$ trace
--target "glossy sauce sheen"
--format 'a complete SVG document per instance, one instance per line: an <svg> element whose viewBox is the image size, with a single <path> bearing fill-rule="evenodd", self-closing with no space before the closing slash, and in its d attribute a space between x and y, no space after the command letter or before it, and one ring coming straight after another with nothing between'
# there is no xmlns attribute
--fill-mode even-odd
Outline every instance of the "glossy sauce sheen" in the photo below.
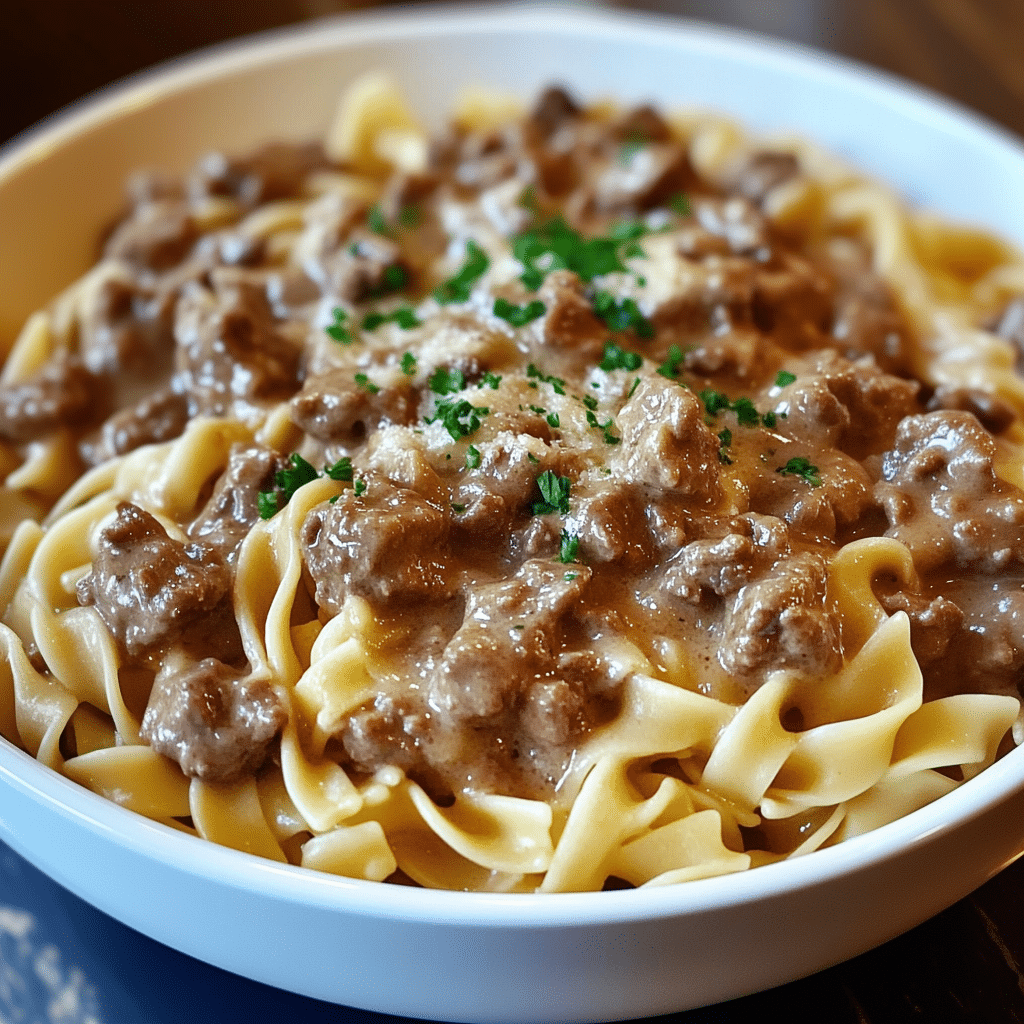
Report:
<svg viewBox="0 0 1024 1024"><path fill-rule="evenodd" d="M368 641L378 695L344 719L329 751L358 774L397 764L441 802L462 789L550 797L582 739L616 715L622 681L638 648L654 674L738 704L779 669L819 678L839 670L845 653L837 614L827 598L827 561L848 540L886 534L909 546L921 582L877 581L884 607L908 612L927 698L973 690L1015 693L1024 657L1024 495L994 475L994 437L1015 414L988 394L932 392L910 376L910 330L857 242L782 230L764 212L772 194L803 179L793 155L761 151L734 168L726 189L700 179L662 115L648 107L609 117L581 111L564 92L548 90L523 122L492 132L452 129L434 144L426 172L391 176L375 206L328 193L293 231L291 259L237 224L260 205L307 194L311 177L330 168L318 148L273 146L246 160L209 156L183 181L137 177L130 212L105 242L106 275L74 350L54 357L33 379L0 391L0 435L17 444L71 428L85 466L179 435L191 416L232 416L255 426L282 401L292 422L290 450L239 445L179 544L146 512L126 503L100 536L92 570L78 585L79 601L96 606L130 666L152 680L142 737L197 777L229 780L259 769L287 715L269 686L249 686L228 596L238 549L251 529L284 507L301 463L338 479L340 494L310 511L301 528L305 592L325 622L355 600L367 602L379 626ZM194 210L222 196L233 214L203 231ZM132 384L142 373L150 389L140 401ZM1012 307L1002 334L1016 340Z"/></svg>

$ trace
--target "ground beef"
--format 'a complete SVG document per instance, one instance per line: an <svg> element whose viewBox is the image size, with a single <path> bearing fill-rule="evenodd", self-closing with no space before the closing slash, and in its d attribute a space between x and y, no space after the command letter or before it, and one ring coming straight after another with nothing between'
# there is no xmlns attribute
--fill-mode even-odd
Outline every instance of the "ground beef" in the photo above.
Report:
<svg viewBox="0 0 1024 1024"><path fill-rule="evenodd" d="M822 557L808 551L781 560L757 580L743 587L732 600L724 620L719 659L725 671L740 677L785 669L813 677L826 676L838 670L842 663L838 616L826 606L826 565Z"/></svg>
<svg viewBox="0 0 1024 1024"><path fill-rule="evenodd" d="M883 456L883 478L874 489L889 523L887 534L909 546L918 570L924 573L947 565L992 574L1024 564L1024 495L997 477L994 470L995 442L970 412L945 411L907 417L899 424L893 449Z"/></svg>
<svg viewBox="0 0 1024 1024"><path fill-rule="evenodd" d="M143 445L168 441L181 436L189 419L188 398L173 387L166 387L145 397L132 407L120 411L106 420L98 431L86 436L79 444L79 452L86 464L95 465L135 450Z"/></svg>
<svg viewBox="0 0 1024 1024"><path fill-rule="evenodd" d="M237 444L232 448L227 466L216 482L213 492L198 516L189 526L188 533L191 538L210 546L229 564L233 562L241 543L255 524L259 521L258 500L259 493L274 490L276 474L289 464L277 453L267 448Z"/></svg>
<svg viewBox="0 0 1024 1024"><path fill-rule="evenodd" d="M213 548L201 543L183 543L171 537L153 515L132 503L122 502L117 507L115 519L100 532L91 571L76 584L79 604L95 607L113 636L130 656L138 656L178 640L186 629L202 617L222 614L225 601L230 609L231 572Z"/></svg>
<svg viewBox="0 0 1024 1024"><path fill-rule="evenodd" d="M621 447L614 458L615 472L627 481L656 489L671 489L691 495L700 502L711 503L720 495L719 466L719 450L721 442L704 421L704 407L693 393L662 377L644 377L619 414L617 424L622 436Z"/></svg>
<svg viewBox="0 0 1024 1024"><path fill-rule="evenodd" d="M41 438L61 428L80 428L102 415L103 391L99 380L77 358L60 355L43 365L38 371L21 382L0 387L0 439L17 443Z"/></svg>
<svg viewBox="0 0 1024 1024"><path fill-rule="evenodd" d="M155 750L177 761L185 775L211 782L228 782L253 773L263 764L269 745L287 722L286 709L268 682L241 677L236 670L212 658L207 658L196 664L181 664L173 660L157 674L142 723L140 737Z"/></svg>
<svg viewBox="0 0 1024 1024"><path fill-rule="evenodd" d="M407 379L383 386L359 386L352 373L338 370L309 378L302 391L293 398L291 404L291 419L307 433L323 441L355 442L363 440L377 430L392 424L405 425L415 420L418 399Z"/></svg>
<svg viewBox="0 0 1024 1024"><path fill-rule="evenodd" d="M302 545L305 562L315 585L317 604L330 615L337 614L349 593L383 603L403 602L448 596L450 589L444 570L444 554L449 532L449 516L414 492L397 486L380 477L365 477L366 491L358 496L353 489L346 489L336 502L321 504L309 512L302 527Z"/></svg>
<svg viewBox="0 0 1024 1024"><path fill-rule="evenodd" d="M300 381L299 352L295 345L281 333L261 283L246 278L243 273L225 268L212 274L213 291L194 283L183 292L175 313L176 367L182 390L187 391L194 411L208 415L226 415L238 399L248 402L286 398L298 388Z"/></svg>

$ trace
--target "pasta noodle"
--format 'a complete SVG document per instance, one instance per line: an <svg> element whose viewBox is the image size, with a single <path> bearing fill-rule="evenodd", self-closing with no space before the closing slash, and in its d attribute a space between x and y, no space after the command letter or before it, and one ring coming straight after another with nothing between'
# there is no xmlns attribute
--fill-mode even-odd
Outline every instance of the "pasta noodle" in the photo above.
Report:
<svg viewBox="0 0 1024 1024"><path fill-rule="evenodd" d="M143 176L100 264L29 320L0 371L0 734L78 784L166 825L271 860L368 880L501 892L556 892L679 883L803 855L874 829L947 793L1020 740L1021 582L1024 577L1024 261L999 239L916 211L801 138L756 142L719 115L579 106L562 90L549 90L527 114L509 97L468 93L447 135L429 140L390 81L372 74L352 86L322 147L271 147L250 158L206 157L184 182Z"/></svg>

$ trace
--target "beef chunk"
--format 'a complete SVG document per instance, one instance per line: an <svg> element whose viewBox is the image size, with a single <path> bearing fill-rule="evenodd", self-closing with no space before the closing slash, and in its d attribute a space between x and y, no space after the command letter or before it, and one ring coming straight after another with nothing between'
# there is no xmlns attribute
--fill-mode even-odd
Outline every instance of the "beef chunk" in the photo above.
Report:
<svg viewBox="0 0 1024 1024"><path fill-rule="evenodd" d="M997 336L1011 343L1016 353L1016 367L1018 374L1024 370L1024 297L1018 297L1011 300L992 320L988 326Z"/></svg>
<svg viewBox="0 0 1024 1024"><path fill-rule="evenodd" d="M79 604L95 606L110 632L131 657L178 640L186 628L202 617L221 612L223 602L230 602L231 572L211 547L200 543L184 544L170 537L154 516L132 503L119 503L114 520L101 531L91 572L76 584Z"/></svg>
<svg viewBox="0 0 1024 1024"><path fill-rule="evenodd" d="M649 555L650 537L646 530L642 528L644 497L635 486L609 482L607 486L601 487L575 498L572 504L572 514L568 522L568 531L579 539L579 553L581 560L594 565L602 563L637 563Z"/></svg>
<svg viewBox="0 0 1024 1024"><path fill-rule="evenodd" d="M571 574L559 562L527 561L513 578L471 589L463 623L449 643L430 682L429 704L441 715L456 722L492 723L524 697L524 690L555 671L563 618L580 598L591 576L585 566L573 566Z"/></svg>
<svg viewBox="0 0 1024 1024"><path fill-rule="evenodd" d="M22 382L0 387L0 439L17 443L39 439L62 427L79 428L92 421L105 405L101 381L74 357L59 355L45 364L34 374Z"/></svg>
<svg viewBox="0 0 1024 1024"><path fill-rule="evenodd" d="M668 201L672 196L682 193L690 184L692 176L686 148L679 143L633 145L628 140L591 184L593 207L600 212L620 215L636 214L653 208Z"/></svg>
<svg viewBox="0 0 1024 1024"><path fill-rule="evenodd" d="M227 466L217 481L212 494L197 518L189 526L188 533L190 537L214 548L229 564L233 562L239 547L254 525L259 521L258 496L261 491L273 490L276 473L288 465L285 459L272 450L261 447L237 444L232 449Z"/></svg>
<svg viewBox="0 0 1024 1024"><path fill-rule="evenodd" d="M546 313L542 321L544 344L577 352L581 360L591 361L599 359L608 333L605 325L595 316L591 302L586 297L584 286L576 274L570 271L555 271L547 276L539 292L539 298L546 306Z"/></svg>
<svg viewBox="0 0 1024 1024"><path fill-rule="evenodd" d="M399 246L389 238L358 228L349 234L344 243L332 248L327 248L306 264L307 271L326 293L355 303L402 289L408 283L409 272L402 260Z"/></svg>
<svg viewBox="0 0 1024 1024"><path fill-rule="evenodd" d="M332 370L322 375L308 378L302 391L291 400L291 419L307 433L323 441L353 442L362 440L375 431L389 425L408 425L416 419L417 398L406 379L394 385L381 387L375 393L358 386L351 371Z"/></svg>
<svg viewBox="0 0 1024 1024"><path fill-rule="evenodd" d="M263 764L270 744L287 721L287 712L269 683L240 677L236 671L211 657L196 664L178 664L175 659L157 675L143 720L140 735L152 748L176 761L186 775L212 782L228 782L253 773Z"/></svg>
<svg viewBox="0 0 1024 1024"><path fill-rule="evenodd" d="M627 481L659 489L672 489L690 494L700 502L714 502L720 494L719 465L720 441L704 422L704 408L692 392L657 375L643 379L621 410L617 422L622 437L621 448L615 455L617 472Z"/></svg>
<svg viewBox="0 0 1024 1024"><path fill-rule="evenodd" d="M761 204L770 193L780 186L790 181L800 173L800 167L797 159L792 153L765 150L751 154L737 170L731 186L734 192L754 203Z"/></svg>
<svg viewBox="0 0 1024 1024"><path fill-rule="evenodd" d="M444 574L443 559L450 526L446 514L414 492L397 486L380 477L367 475L365 493L356 496L354 489L345 490L335 503L324 503L311 510L302 526L302 544L305 561L316 587L316 603L331 615L339 613L348 593L379 602L399 602L447 596L449 589Z"/></svg>
<svg viewBox="0 0 1024 1024"><path fill-rule="evenodd" d="M223 268L213 273L213 293L196 283L183 292L175 314L176 362L179 377L197 412L209 415L225 415L236 400L251 401L288 397L299 387L299 353L297 347L280 333L263 287L240 273Z"/></svg>
<svg viewBox="0 0 1024 1024"><path fill-rule="evenodd" d="M765 259L771 248L767 221L761 212L745 199L734 197L723 200L703 198L694 202L694 214L699 225L709 233L724 240L732 254Z"/></svg>
<svg viewBox="0 0 1024 1024"><path fill-rule="evenodd" d="M185 204L173 202L151 202L136 208L128 219L120 224L108 240L104 248L104 255L109 258L123 260L136 269L159 272L167 270L181 262L193 247L199 236L198 227Z"/></svg>
<svg viewBox="0 0 1024 1024"><path fill-rule="evenodd" d="M526 121L527 132L536 140L546 140L565 123L579 116L581 109L569 94L560 87L549 87L539 96Z"/></svg>
<svg viewBox="0 0 1024 1024"><path fill-rule="evenodd" d="M709 593L722 597L734 594L789 553L788 529L783 521L774 517L751 513L739 517L728 523L729 533L698 539L687 544L666 564L662 585L664 589L691 603L698 603Z"/></svg>
<svg viewBox="0 0 1024 1024"><path fill-rule="evenodd" d="M1016 418L1016 411L1009 403L990 392L978 389L941 384L927 401L927 411L948 410L959 410L974 414L984 428L994 434L1000 434L1009 427Z"/></svg>
<svg viewBox="0 0 1024 1024"><path fill-rule="evenodd" d="M897 430L894 448L883 456L883 478L874 489L889 522L887 534L909 546L919 571L925 572L947 564L986 573L996 573L1024 563L1024 493L997 477L994 470L995 442L970 412L945 411L906 417Z"/></svg>
<svg viewBox="0 0 1024 1024"><path fill-rule="evenodd" d="M825 676L838 670L842 663L838 617L826 607L826 571L824 559L817 555L807 552L782 559L760 578L744 587L736 594L725 618L719 660L727 672L740 676L786 669L810 676Z"/></svg>
<svg viewBox="0 0 1024 1024"><path fill-rule="evenodd" d="M891 446L897 424L905 417L919 411L917 383L880 371L870 357L853 363L829 351L808 357L805 361L788 363L797 379L782 390L774 409L780 416L775 427L781 434L816 447L837 447L859 459L882 451Z"/></svg>
<svg viewBox="0 0 1024 1024"><path fill-rule="evenodd" d="M135 406L120 411L109 418L98 431L84 439L78 448L84 461L91 465L97 465L112 458L125 454L147 444L169 441L181 435L188 421L189 413L187 398L175 389L168 387L155 392L139 401Z"/></svg>
<svg viewBox="0 0 1024 1024"><path fill-rule="evenodd" d="M889 614L902 610L909 615L911 633L911 643L915 658L921 667L925 668L945 657L952 641L961 634L964 624L964 612L953 602L942 596L931 599L913 593L898 592L880 596L880 602Z"/></svg>
<svg viewBox="0 0 1024 1024"><path fill-rule="evenodd" d="M274 143L264 147L248 158L232 159L220 153L211 153L203 157L188 179L188 191L193 197L220 196L233 198L247 208L275 200L297 196L306 177L314 171L329 166L321 144L300 144Z"/></svg>

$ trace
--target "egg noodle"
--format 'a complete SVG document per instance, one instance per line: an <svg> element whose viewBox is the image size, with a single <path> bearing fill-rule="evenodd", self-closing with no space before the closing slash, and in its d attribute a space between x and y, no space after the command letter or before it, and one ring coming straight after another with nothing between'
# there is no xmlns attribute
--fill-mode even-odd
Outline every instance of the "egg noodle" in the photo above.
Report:
<svg viewBox="0 0 1024 1024"><path fill-rule="evenodd" d="M348 716L374 698L386 625L365 597L350 593L332 618L319 613L306 584L302 530L306 516L349 486L322 474L296 490L286 505L251 529L238 552L231 598L250 676L270 685L288 714L278 744L258 772L221 782L191 776L139 737L153 676L129 664L96 607L79 602L75 587L90 571L100 533L124 501L149 511L172 539L182 541L236 445L257 443L284 455L295 449L297 432L285 400L252 417L195 416L178 438L114 456L81 474L74 431L63 429L27 442L0 440L0 612L0 734L69 779L159 823L261 857L360 879L386 880L397 872L423 886L460 890L561 892L599 889L612 877L634 886L667 884L734 872L845 841L926 805L992 764L1009 731L1020 741L1019 700L1008 694L956 693L926 702L907 612L886 610L876 591L878 579L917 580L909 549L891 536L862 536L840 547L828 561L826 605L839 617L842 663L819 679L784 665L740 702L692 684L697 672L684 655L660 663L642 641L594 639L594 651L621 679L616 714L583 734L555 789L524 796L465 788L440 802L396 764L358 772L338 758L332 739ZM796 156L802 174L768 194L764 213L781 231L849 238L863 245L910 326L912 372L932 388L970 388L1024 411L1024 387L1010 342L978 324L1024 289L1024 260L993 236L920 213L801 139L776 139L771 149ZM422 168L429 142L391 85L371 75L346 94L326 148L342 168L311 173L303 197L266 203L237 222L238 233L262 240L278 265L302 262L307 208L335 195L372 205L392 168ZM119 270L108 258L30 319L5 360L0 385L11 387L31 378L57 351L69 347L99 285ZM697 174L719 182L755 144L730 122L710 113L670 118ZM478 92L466 97L455 115L462 125L481 130L521 115L510 101ZM1024 431L1020 417L996 438L996 472L1007 484L1024 488ZM231 200L213 197L193 213L206 229L229 221ZM488 283L507 273L509 244L496 235L480 242L491 255Z"/></svg>

